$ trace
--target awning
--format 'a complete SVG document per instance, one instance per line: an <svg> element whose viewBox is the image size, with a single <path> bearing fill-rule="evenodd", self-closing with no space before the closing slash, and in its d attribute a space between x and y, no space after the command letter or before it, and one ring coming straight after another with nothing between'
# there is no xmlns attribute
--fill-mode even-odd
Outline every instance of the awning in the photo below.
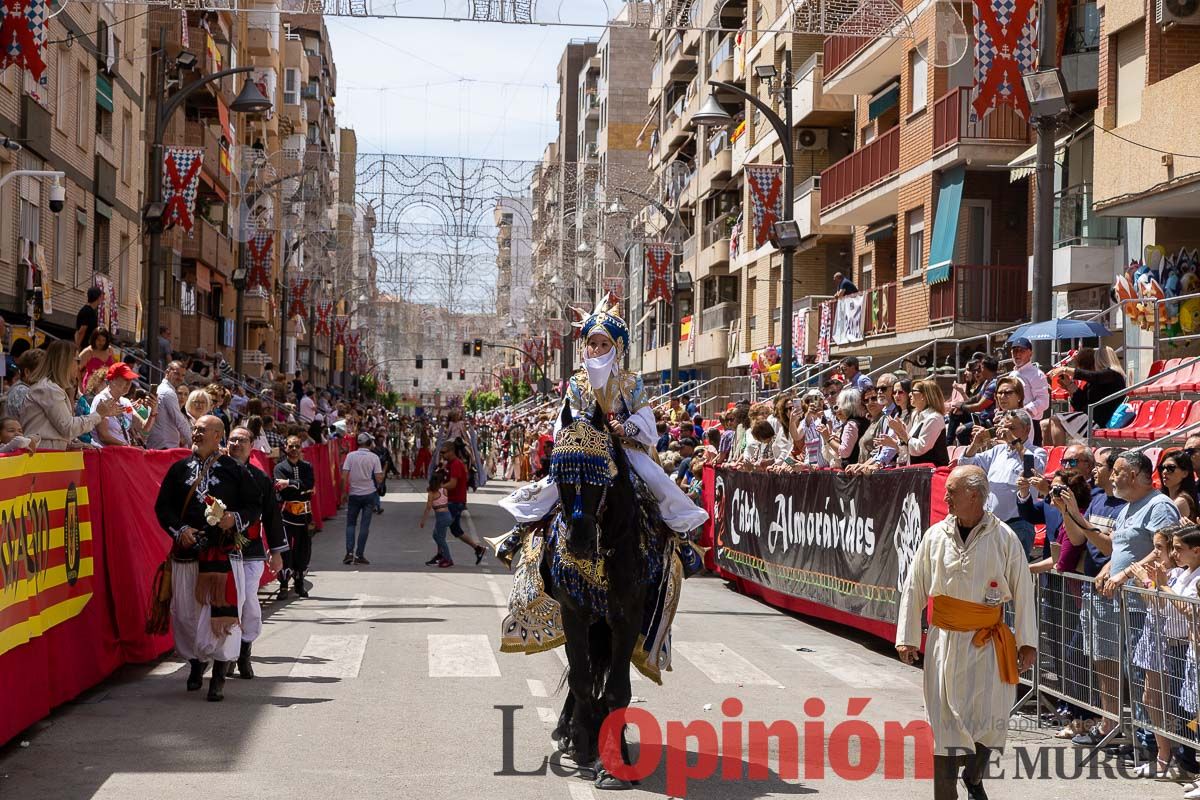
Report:
<svg viewBox="0 0 1200 800"><path fill-rule="evenodd" d="M232 145L234 141L230 125L229 111L222 98L217 96L217 104L218 116L221 128L227 144Z"/></svg>
<svg viewBox="0 0 1200 800"><path fill-rule="evenodd" d="M111 114L114 110L112 81L102 74L97 73L96 80L96 103Z"/></svg>
<svg viewBox="0 0 1200 800"><path fill-rule="evenodd" d="M965 170L965 165L958 165L942 173L935 219L929 254L929 262L926 274L926 281L930 286L948 280L955 247Z"/></svg>
<svg viewBox="0 0 1200 800"><path fill-rule="evenodd" d="M1036 170L1036 156L1037 146L1036 142L1008 165L1010 172L1010 181L1016 181L1033 175ZM1058 154L1077 138L1092 134L1094 123L1090 120L1086 120L1077 127L1056 140L1055 145L1056 159L1059 158Z"/></svg>
<svg viewBox="0 0 1200 800"><path fill-rule="evenodd" d="M870 99L868 108L869 112L869 119L875 119L891 108L898 104L900 92L900 82L894 81Z"/></svg>
<svg viewBox="0 0 1200 800"><path fill-rule="evenodd" d="M892 216L877 222L867 227L864 236L866 241L871 242L892 238L895 238L896 230L896 217Z"/></svg>

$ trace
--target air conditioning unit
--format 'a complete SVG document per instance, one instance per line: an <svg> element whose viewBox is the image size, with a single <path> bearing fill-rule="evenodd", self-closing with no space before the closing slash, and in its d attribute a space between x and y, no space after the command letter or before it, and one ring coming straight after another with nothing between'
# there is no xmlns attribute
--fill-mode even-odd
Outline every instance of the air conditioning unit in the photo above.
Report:
<svg viewBox="0 0 1200 800"><path fill-rule="evenodd" d="M1188 25L1193 26L1200 25L1200 0L1156 0L1156 22L1161 25Z"/></svg>
<svg viewBox="0 0 1200 800"><path fill-rule="evenodd" d="M805 150L823 150L828 148L828 130L823 128L799 128L796 132L795 139L796 147Z"/></svg>

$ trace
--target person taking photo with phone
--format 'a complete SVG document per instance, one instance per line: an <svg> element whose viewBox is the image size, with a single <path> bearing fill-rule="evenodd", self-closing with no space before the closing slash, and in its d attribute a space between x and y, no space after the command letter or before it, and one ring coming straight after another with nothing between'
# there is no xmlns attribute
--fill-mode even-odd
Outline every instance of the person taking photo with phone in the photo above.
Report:
<svg viewBox="0 0 1200 800"><path fill-rule="evenodd" d="M1045 449L1027 443L1033 422L1025 410L1017 409L999 416L994 432L981 428L976 429L966 453L959 459L959 464L979 466L987 472L989 485L988 510L1010 527L1021 542L1028 557L1036 535L1033 524L1021 518L1017 506L1018 478L1029 478L1044 472L1047 456Z"/></svg>

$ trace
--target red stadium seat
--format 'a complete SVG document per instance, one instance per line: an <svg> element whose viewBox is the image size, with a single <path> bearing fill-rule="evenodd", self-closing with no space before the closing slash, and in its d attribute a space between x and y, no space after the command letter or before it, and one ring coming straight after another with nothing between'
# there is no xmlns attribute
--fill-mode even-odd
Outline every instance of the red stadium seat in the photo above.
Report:
<svg viewBox="0 0 1200 800"><path fill-rule="evenodd" d="M1101 429L1096 432L1097 438L1117 439L1124 438L1136 438L1132 431L1147 426L1159 402L1155 400L1147 400L1139 404L1135 418L1128 426L1118 429Z"/></svg>
<svg viewBox="0 0 1200 800"><path fill-rule="evenodd" d="M1175 406L1175 401L1163 400L1157 404L1149 421L1146 425L1132 430L1126 429L1124 433L1125 437L1146 441L1157 438L1165 428L1167 420Z"/></svg>
<svg viewBox="0 0 1200 800"><path fill-rule="evenodd" d="M1190 413L1193 402L1186 400L1174 401L1165 422L1159 429L1151 431L1152 435L1147 440L1161 437L1179 429L1183 426Z"/></svg>
<svg viewBox="0 0 1200 800"><path fill-rule="evenodd" d="M1044 476L1049 477L1053 475L1059 470L1066 447L1062 446L1052 446L1047 449L1047 460L1045 468L1043 472Z"/></svg>
<svg viewBox="0 0 1200 800"><path fill-rule="evenodd" d="M1191 369L1183 371L1184 376L1177 384L1180 391L1193 392L1200 391L1200 358L1192 361Z"/></svg>
<svg viewBox="0 0 1200 800"><path fill-rule="evenodd" d="M1173 384L1182 375L1182 371L1178 373L1174 373L1160 378L1144 386L1131 390L1129 394L1136 396L1143 396L1161 394L1165 392L1175 391ZM1174 358L1164 361L1161 372L1178 367L1184 359L1179 358Z"/></svg>
<svg viewBox="0 0 1200 800"><path fill-rule="evenodd" d="M1183 428L1200 423L1200 400L1193 403L1188 415L1181 426ZM1200 432L1200 429L1190 432L1193 433Z"/></svg>

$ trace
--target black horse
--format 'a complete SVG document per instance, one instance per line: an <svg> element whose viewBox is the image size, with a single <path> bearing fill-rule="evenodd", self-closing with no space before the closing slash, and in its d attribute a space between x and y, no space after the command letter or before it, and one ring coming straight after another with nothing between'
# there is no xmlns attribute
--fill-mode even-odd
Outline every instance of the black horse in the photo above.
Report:
<svg viewBox="0 0 1200 800"><path fill-rule="evenodd" d="M542 572L548 591L561 606L568 664L566 679L569 693L553 736L563 753L571 757L584 773L593 775L598 789L626 789L632 785L608 773L602 766L618 757L629 763L624 733L600 742L600 729L608 714L628 706L631 698L630 663L639 636L647 591L644 537L652 532L644 531L634 475L619 439L610 432L598 407L589 420L572 421L569 408L564 404L559 441L581 431L594 442L597 431L607 439L607 456L615 473L608 483L559 481L561 506L553 527L565 532L565 551L573 558L588 564L602 564L607 590L602 612L552 575L552 554L543 561ZM575 426L590 426L590 433Z"/></svg>

